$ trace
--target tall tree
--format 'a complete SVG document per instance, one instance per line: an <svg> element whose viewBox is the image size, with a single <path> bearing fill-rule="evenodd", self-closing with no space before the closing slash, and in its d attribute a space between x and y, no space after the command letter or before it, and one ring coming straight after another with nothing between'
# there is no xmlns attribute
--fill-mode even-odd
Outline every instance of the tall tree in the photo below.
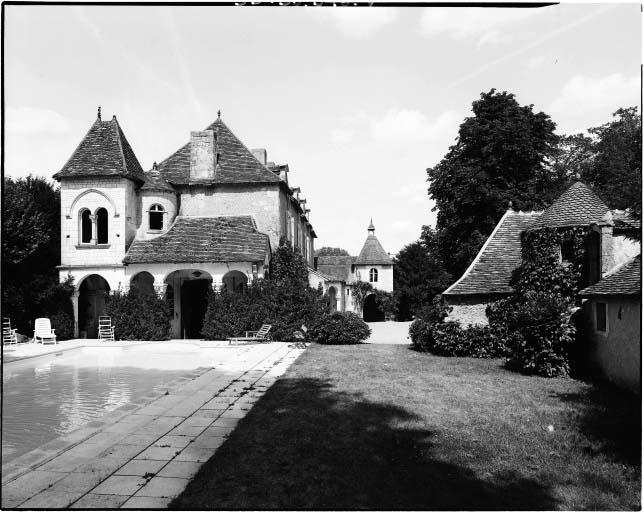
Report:
<svg viewBox="0 0 643 512"><path fill-rule="evenodd" d="M592 185L596 191L610 207L620 209L631 208L636 215L641 216L641 152L642 148L641 139L641 117L636 107L618 109L613 115L614 120L600 126L591 128L587 131L594 137L593 149L594 155L591 165L585 166L581 171L581 178L586 182Z"/></svg>
<svg viewBox="0 0 643 512"><path fill-rule="evenodd" d="M533 112L533 105L521 106L512 94L491 89L472 104L473 116L466 118L460 126L457 140L445 156L435 167L427 169L430 197L436 201L438 242L447 270L457 277L465 270L511 202L516 209L537 209L545 206L547 197L543 192L551 187L554 181L547 163L555 154L558 137L554 132L556 125L544 112Z"/></svg>
<svg viewBox="0 0 643 512"><path fill-rule="evenodd" d="M394 258L394 287L398 305L398 320L408 320L423 307L429 304L434 296L443 291L453 280L452 276L444 270L444 266L437 250L436 232L428 226L423 226L420 239L405 246Z"/></svg>

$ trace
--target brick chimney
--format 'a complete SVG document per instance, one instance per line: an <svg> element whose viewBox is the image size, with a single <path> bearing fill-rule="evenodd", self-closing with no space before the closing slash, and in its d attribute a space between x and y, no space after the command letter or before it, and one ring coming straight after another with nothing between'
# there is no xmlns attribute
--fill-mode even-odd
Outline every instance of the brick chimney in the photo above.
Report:
<svg viewBox="0 0 643 512"><path fill-rule="evenodd" d="M213 130L206 130L204 131L195 131L191 132L190 154L190 181L197 180L205 180L214 178L214 174L216 162L216 153L215 136Z"/></svg>
<svg viewBox="0 0 643 512"><path fill-rule="evenodd" d="M253 155L261 164L266 165L267 163L267 153L266 149L262 148L258 148L256 149L252 149L251 151Z"/></svg>

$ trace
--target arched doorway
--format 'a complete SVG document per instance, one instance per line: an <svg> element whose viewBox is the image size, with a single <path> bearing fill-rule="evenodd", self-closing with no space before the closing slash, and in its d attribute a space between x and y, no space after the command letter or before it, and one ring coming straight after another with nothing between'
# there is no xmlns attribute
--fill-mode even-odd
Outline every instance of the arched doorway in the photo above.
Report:
<svg viewBox="0 0 643 512"><path fill-rule="evenodd" d="M328 290L328 295L330 303L330 311L334 313L337 309L336 290L332 285Z"/></svg>
<svg viewBox="0 0 643 512"><path fill-rule="evenodd" d="M110 287L106 280L99 275L93 274L85 278L82 282L79 289L78 316L79 314L78 322L80 337L97 338L98 334L98 317L106 314L106 298L110 291Z"/></svg>
<svg viewBox="0 0 643 512"><path fill-rule="evenodd" d="M171 322L172 326L172 334L174 338L200 339L203 322L207 308L208 292L212 284L212 277L209 273L196 269L185 269L172 272L163 280L167 284L166 299L174 301L171 310L173 317Z"/></svg>
<svg viewBox="0 0 643 512"><path fill-rule="evenodd" d="M383 311L378 307L375 294L370 294L365 298L363 306L363 317L364 321L369 322L377 322L385 320L385 316Z"/></svg>
<svg viewBox="0 0 643 512"><path fill-rule="evenodd" d="M233 291L238 292L243 291L246 289L248 282L248 278L246 274L240 271L231 271L225 274L222 279L223 284L223 288L227 291Z"/></svg>
<svg viewBox="0 0 643 512"><path fill-rule="evenodd" d="M145 295L150 295L155 293L154 286L154 277L148 272L144 271L140 272L133 276L130 282L130 287L135 287L141 293Z"/></svg>

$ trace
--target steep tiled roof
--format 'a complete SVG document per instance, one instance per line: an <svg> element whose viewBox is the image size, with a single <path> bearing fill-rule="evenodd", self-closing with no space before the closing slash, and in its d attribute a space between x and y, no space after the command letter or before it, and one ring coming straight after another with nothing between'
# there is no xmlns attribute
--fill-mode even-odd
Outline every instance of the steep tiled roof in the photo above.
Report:
<svg viewBox="0 0 643 512"><path fill-rule="evenodd" d="M638 255L596 283L584 289L580 293L581 296L590 296L609 295L613 296L620 295L641 295L641 255Z"/></svg>
<svg viewBox="0 0 643 512"><path fill-rule="evenodd" d="M175 263L204 262L263 261L269 248L269 236L257 231L250 216L237 216L235 217L177 217L175 222L168 232L152 240L135 240L131 245L123 261L125 263Z"/></svg>
<svg viewBox="0 0 643 512"><path fill-rule="evenodd" d="M151 171L144 174L145 182L141 188L141 190L162 191L171 192L176 193L176 190L163 178L162 178L158 172Z"/></svg>
<svg viewBox="0 0 643 512"><path fill-rule="evenodd" d="M479 252L475 259L459 280L442 293L446 295L479 294L505 294L513 292L510 282L513 270L521 264L521 232L533 226L543 212L517 212L509 209L502 218Z"/></svg>
<svg viewBox="0 0 643 512"><path fill-rule="evenodd" d="M59 172L54 175L55 179L74 177L99 176L120 176L143 182L143 170L117 121L115 115L112 120L104 121L97 119L70 158Z"/></svg>
<svg viewBox="0 0 643 512"><path fill-rule="evenodd" d="M384 249L377 238L373 233L370 233L365 241L360 253L354 262L357 264L375 264L392 265L393 262Z"/></svg>
<svg viewBox="0 0 643 512"><path fill-rule="evenodd" d="M580 182L576 182L565 192L548 208L543 213L540 217L534 224L533 228L552 227L581 226L587 226L593 223L597 223L609 210L607 206L589 187Z"/></svg>
<svg viewBox="0 0 643 512"><path fill-rule="evenodd" d="M347 282L349 281L351 273L351 266L354 262L355 258L351 256L319 256L317 260L317 270L322 273L334 279Z"/></svg>
<svg viewBox="0 0 643 512"><path fill-rule="evenodd" d="M215 171L212 183L224 184L239 183L281 183L280 178L258 161L250 151L229 129L219 117L218 119L205 129L214 130L216 138L216 150L220 156ZM190 158L190 142L182 147L158 165L161 175L168 181L174 184L189 184Z"/></svg>
<svg viewBox="0 0 643 512"><path fill-rule="evenodd" d="M315 274L316 275L322 279L326 281L338 281L341 279L337 279L332 276L325 274L324 273L309 267L308 269L309 273Z"/></svg>

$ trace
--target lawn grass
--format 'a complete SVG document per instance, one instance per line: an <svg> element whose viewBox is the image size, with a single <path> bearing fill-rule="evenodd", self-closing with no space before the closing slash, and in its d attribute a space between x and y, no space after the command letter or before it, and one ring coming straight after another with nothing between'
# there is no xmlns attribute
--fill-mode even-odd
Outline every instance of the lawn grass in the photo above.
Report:
<svg viewBox="0 0 643 512"><path fill-rule="evenodd" d="M610 388L602 388L570 379L549 379L519 375L503 368L502 361L439 357L415 352L402 345L313 346L308 349L254 407L171 507L185 509L541 509L640 509L641 399Z"/></svg>

